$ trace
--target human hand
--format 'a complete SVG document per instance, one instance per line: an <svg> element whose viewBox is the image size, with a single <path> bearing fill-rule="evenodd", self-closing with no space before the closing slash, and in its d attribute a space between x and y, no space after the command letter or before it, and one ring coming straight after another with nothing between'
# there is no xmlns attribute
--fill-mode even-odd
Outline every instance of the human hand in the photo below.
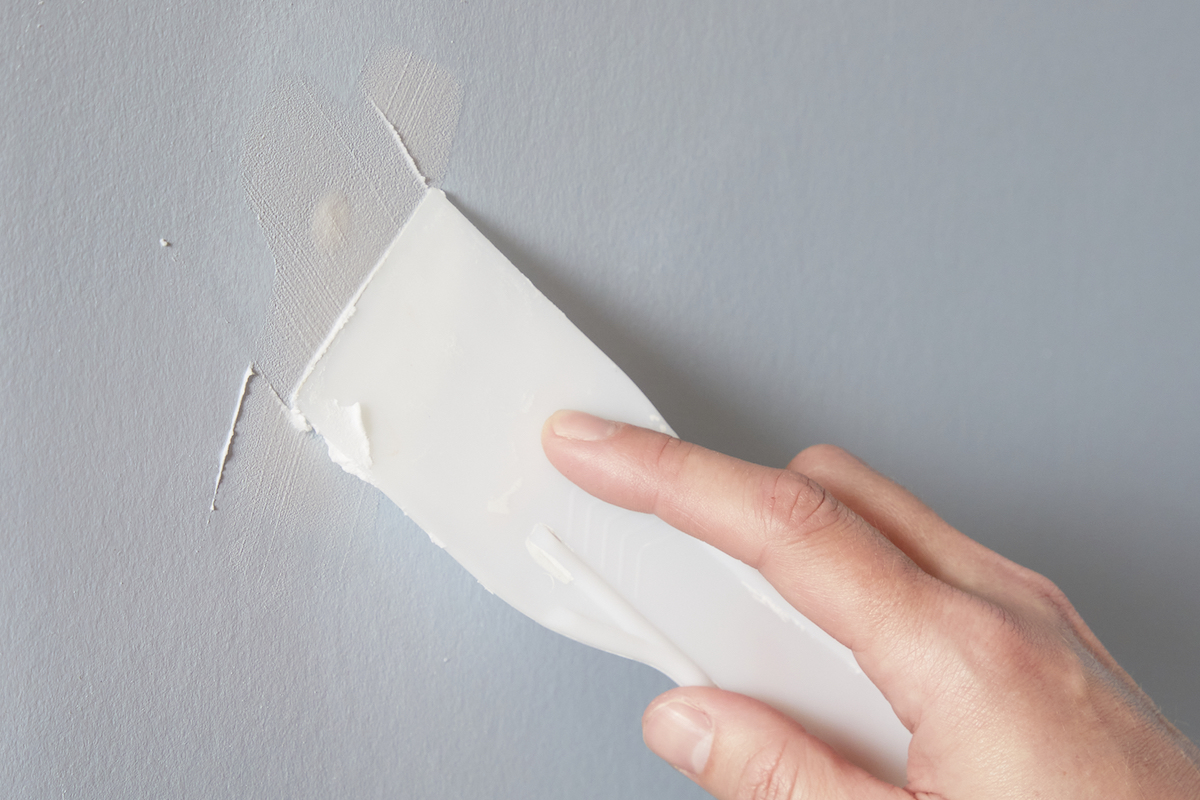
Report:
<svg viewBox="0 0 1200 800"><path fill-rule="evenodd" d="M910 493L836 447L807 448L783 470L757 466L642 428L564 410L549 418L543 431L543 448L554 466L583 489L610 503L652 514L758 569L794 607L848 647L912 734L905 789L890 786L841 758L791 719L753 699L711 688L675 688L653 701L642 719L647 746L718 798L920 798L924 800L992 800L996 798L1200 798L1200 751L1169 723L1097 640L1062 593L1049 580L996 554L949 526Z"/></svg>

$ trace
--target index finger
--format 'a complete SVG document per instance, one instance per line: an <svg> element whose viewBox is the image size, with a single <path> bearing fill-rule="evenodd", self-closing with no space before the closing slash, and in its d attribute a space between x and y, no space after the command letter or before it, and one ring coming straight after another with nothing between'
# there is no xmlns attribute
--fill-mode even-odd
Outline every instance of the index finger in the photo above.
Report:
<svg viewBox="0 0 1200 800"><path fill-rule="evenodd" d="M656 432L571 411L560 411L548 420L543 431L543 447L551 463L570 480L598 498L629 509L653 514L755 568L799 611L855 652L863 669L882 688L897 675L913 669L914 642L929 615L942 606L948 586L928 575L888 540L813 481L796 472L754 465Z"/></svg>

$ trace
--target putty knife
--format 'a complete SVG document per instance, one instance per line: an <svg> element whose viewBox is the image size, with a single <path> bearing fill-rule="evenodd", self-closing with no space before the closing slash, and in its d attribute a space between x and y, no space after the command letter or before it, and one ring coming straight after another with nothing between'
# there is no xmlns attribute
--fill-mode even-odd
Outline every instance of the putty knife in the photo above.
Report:
<svg viewBox="0 0 1200 800"><path fill-rule="evenodd" d="M757 571L647 515L612 507L575 488L551 466L539 446L542 423L559 408L572 408L668 432L669 428L640 390L502 255L437 189L430 189L316 355L293 396L293 408L326 440L331 456L347 470L376 486L491 591L534 620L575 640L646 663L683 685L714 685L756 697L791 715L846 756L884 779L903 784L909 734L847 650L790 606Z"/></svg>

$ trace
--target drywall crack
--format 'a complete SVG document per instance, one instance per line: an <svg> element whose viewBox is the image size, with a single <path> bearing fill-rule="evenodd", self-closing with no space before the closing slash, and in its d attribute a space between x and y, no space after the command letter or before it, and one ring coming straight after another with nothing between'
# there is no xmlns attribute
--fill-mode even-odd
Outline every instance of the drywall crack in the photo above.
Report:
<svg viewBox="0 0 1200 800"><path fill-rule="evenodd" d="M257 372L252 361L246 369L229 429L219 461L218 470L214 482L214 488L209 511L210 515L216 511L216 500L223 477L225 467L229 457L238 422L241 414L250 381Z"/></svg>

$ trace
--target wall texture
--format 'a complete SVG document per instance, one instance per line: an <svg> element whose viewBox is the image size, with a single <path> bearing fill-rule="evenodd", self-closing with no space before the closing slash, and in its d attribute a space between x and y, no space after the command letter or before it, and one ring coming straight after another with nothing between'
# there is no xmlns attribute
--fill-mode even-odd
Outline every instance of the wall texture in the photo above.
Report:
<svg viewBox="0 0 1200 800"><path fill-rule="evenodd" d="M235 440L214 513L213 484L241 381L269 300L273 263L241 185L240 148L249 118L277 78L301 74L333 96L347 96L374 45L403 46L445 67L464 83L462 114L443 186L483 231L636 380L681 435L761 462L782 463L807 443L836 441L909 486L972 536L1058 581L1111 650L1189 736L1200 737L1200 580L1200 416L1200 48L1200 7L1193 3L774 2L546 3L186 3L17 0L0 8L0 409L0 720L0 792L11 797L696 797L699 792L641 748L638 714L668 682L648 669L564 641L528 622L481 589L386 501L330 464L318 443L275 440L277 407L263 383L252 380L242 421L263 423Z"/></svg>

